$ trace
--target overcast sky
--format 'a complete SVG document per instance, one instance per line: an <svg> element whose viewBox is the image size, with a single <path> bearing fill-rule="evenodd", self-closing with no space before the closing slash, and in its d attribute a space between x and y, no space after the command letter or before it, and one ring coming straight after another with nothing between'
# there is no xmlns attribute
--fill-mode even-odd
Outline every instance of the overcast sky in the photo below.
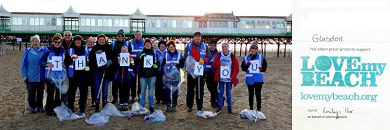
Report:
<svg viewBox="0 0 390 130"><path fill-rule="evenodd" d="M242 16L287 16L291 14L293 6L292 3L293 0L229 0L233 2L226 2L227 0L137 0L139 1L131 0L1 0L0 2L4 7L4 8L10 12L38 12L61 13L65 12L72 4L73 9L79 13L92 13L115 14L130 14L134 12L137 7L140 8L141 12L147 15L203 15L206 13L229 13L233 11L235 15Z"/></svg>

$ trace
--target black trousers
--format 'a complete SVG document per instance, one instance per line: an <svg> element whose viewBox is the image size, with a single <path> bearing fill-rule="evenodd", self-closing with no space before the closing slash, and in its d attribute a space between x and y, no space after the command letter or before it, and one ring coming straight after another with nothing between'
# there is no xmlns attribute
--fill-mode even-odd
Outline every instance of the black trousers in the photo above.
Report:
<svg viewBox="0 0 390 130"><path fill-rule="evenodd" d="M137 96L137 81L139 82L137 75L138 75L136 72L134 77L131 77L130 87L130 91L129 95L132 97L132 101L133 99L134 101ZM140 87L138 82L138 96L140 92Z"/></svg>
<svg viewBox="0 0 390 130"><path fill-rule="evenodd" d="M155 95L157 102L161 102L159 101L165 102L165 88L163 84L162 74L158 74L156 77L155 90Z"/></svg>
<svg viewBox="0 0 390 130"><path fill-rule="evenodd" d="M119 88L119 84L115 82L112 82L112 90L113 100L118 100L118 94Z"/></svg>
<svg viewBox="0 0 390 130"><path fill-rule="evenodd" d="M261 91L263 84L264 83L257 82L253 85L248 85L249 97L249 105L251 110L253 110L253 104L254 100L253 99L254 95L256 95L257 106L257 110L260 111L261 111Z"/></svg>
<svg viewBox="0 0 390 130"><path fill-rule="evenodd" d="M94 81L95 81L93 72L89 71L88 73L87 71L87 78L86 83L87 81L87 87L91 86L90 87L91 97L91 99L95 99L93 98L97 96L94 96L93 91L94 93Z"/></svg>
<svg viewBox="0 0 390 130"><path fill-rule="evenodd" d="M28 102L30 107L33 108L43 108L43 100L44 86L44 82L27 82L26 85L27 86L26 88L28 92Z"/></svg>
<svg viewBox="0 0 390 130"><path fill-rule="evenodd" d="M119 96L120 96L119 100L120 104L127 104L129 103L129 99L130 89L131 88L129 83L125 82L127 83L115 83L118 84L119 90Z"/></svg>
<svg viewBox="0 0 390 130"><path fill-rule="evenodd" d="M198 110L202 110L203 108L203 104L204 86L204 77L202 76L196 77L198 78L193 79L192 76L187 74L187 98L186 96L187 106L188 108L192 108L193 107L194 95L195 94L196 96L196 102ZM198 79L200 80L199 89L198 88ZM195 91L196 93L194 93Z"/></svg>
<svg viewBox="0 0 390 130"><path fill-rule="evenodd" d="M58 88L52 83L50 81L46 80L47 90L47 96L45 109L47 113L52 113L54 108L61 105L61 101L65 103L66 95L66 94L60 94L60 92ZM61 99L60 100L60 95L61 95Z"/></svg>
<svg viewBox="0 0 390 130"><path fill-rule="evenodd" d="M88 88L86 80L85 75L76 75L72 78L70 78L69 83L69 89L67 94L68 98L68 106L73 112L74 110L74 105L77 88L79 88L80 93L79 106L80 112L85 112L86 105L88 93Z"/></svg>
<svg viewBox="0 0 390 130"><path fill-rule="evenodd" d="M215 74L211 71L208 71L207 74L206 81L207 87L211 95L211 96L210 100L211 104L217 104L218 100L218 82L215 82L214 77Z"/></svg>

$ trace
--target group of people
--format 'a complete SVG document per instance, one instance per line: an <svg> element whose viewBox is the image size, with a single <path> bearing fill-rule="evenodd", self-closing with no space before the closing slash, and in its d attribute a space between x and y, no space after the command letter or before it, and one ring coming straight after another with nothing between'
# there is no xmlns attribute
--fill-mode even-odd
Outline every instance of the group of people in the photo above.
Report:
<svg viewBox="0 0 390 130"><path fill-rule="evenodd" d="M211 41L207 44L202 41L201 32L194 33L193 41L187 45L183 53L178 51L174 40L159 41L156 49L152 48L153 42L149 39L143 39L141 31L136 31L133 39L125 42L125 33L122 29L117 32L116 40L109 44L105 35L101 34L95 38L91 37L85 40L79 35L73 37L70 31L64 31L64 37L60 34L55 34L52 39L50 47L46 48L40 46L40 39L38 35L32 36L30 40L32 46L26 49L21 59L21 71L28 93L28 100L30 108L30 113L45 112L49 115L55 115L53 109L61 104L65 105L75 112L74 104L77 88L80 92L78 116L85 115L85 110L87 105L88 87L91 86L92 107L98 112L101 100L103 108L107 103L109 85L112 81L112 94L113 98L111 102L115 104L119 102L119 110L124 111L128 110L129 103L133 103L138 100L141 107L146 108L146 95L148 95L148 105L150 113L154 113L154 104L166 104L166 112L176 112L180 81L180 68L191 66L186 63L187 58L192 58L197 63L192 67L193 71L203 68L203 72L194 77L187 71L187 91L186 100L189 113L193 111L194 97L196 97L197 111L203 111L203 98L205 81L211 96L210 101L212 107L217 108L216 112L221 112L224 104L226 91L226 99L229 113L232 113L232 86L238 84L239 63L233 52L229 51L229 44L222 42L222 51L216 49L217 41ZM257 110L261 112L261 91L264 80L264 73L267 69L267 63L263 55L258 54L258 45L253 43L250 47L250 54L242 58L241 69L247 73L245 81L248 87L250 109L253 109L253 98L256 94ZM65 71L69 86L68 92L64 92L58 87L58 83L54 82L50 76L57 71ZM45 87L47 91L47 98L45 108L43 104L43 94ZM179 73L177 77L167 75L172 70Z"/></svg>

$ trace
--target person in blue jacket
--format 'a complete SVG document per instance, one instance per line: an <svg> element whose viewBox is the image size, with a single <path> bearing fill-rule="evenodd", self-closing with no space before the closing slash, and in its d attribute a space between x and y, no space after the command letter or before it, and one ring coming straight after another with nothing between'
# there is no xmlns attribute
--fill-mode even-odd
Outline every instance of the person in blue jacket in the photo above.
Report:
<svg viewBox="0 0 390 130"><path fill-rule="evenodd" d="M124 29L120 29L117 33L117 38L112 44L111 42L111 47L115 55L115 56L119 56L119 55L121 52L121 47L125 46L128 47L127 41L126 43L125 40L125 34L123 30ZM118 101L118 90L120 90L119 86L120 85L115 82L113 82L112 85L112 89L111 93L112 91L113 101L112 99L111 103L116 104Z"/></svg>
<svg viewBox="0 0 390 130"><path fill-rule="evenodd" d="M130 55L135 59L137 59L137 55L142 51L143 51L144 46L144 42L145 42L142 38L142 32L138 30L137 30L134 35L134 39L133 39L129 41L128 42ZM135 102L136 98L136 94L138 94L138 99L141 92L140 82L138 74L138 68L136 63L136 67L137 69L132 70L131 73L134 73L135 77L137 77L133 83L132 81L131 88L131 95L132 99L131 102ZM138 87L136 87L137 85L138 82Z"/></svg>
<svg viewBox="0 0 390 130"><path fill-rule="evenodd" d="M177 78L177 80L164 80L164 83L167 109L165 110L168 112L176 112L177 101L178 97L179 89L180 77L181 79L180 74ZM178 70L178 72L180 72L180 68L183 68L184 66L184 59L181 53L176 50L176 46L174 41L172 40L171 40L167 42L168 50L168 51L164 56L162 62L163 69L164 69L165 69L165 65L170 64L174 64ZM165 75L165 71L163 70L163 74ZM172 90L173 88L177 88L176 90ZM172 93L172 100L171 97L171 91Z"/></svg>
<svg viewBox="0 0 390 130"><path fill-rule="evenodd" d="M267 68L267 62L263 55L262 54L258 54L258 47L257 43L253 43L250 47L249 55L243 57L241 65L242 71L246 71L246 78L245 80L248 87L249 95L249 102L250 110L253 110L253 99L254 95L256 95L257 107L257 111L261 111L261 90L264 83L264 72L266 72ZM258 66L255 66L255 64L251 66L252 62L258 62ZM249 69L256 70L259 72L250 72Z"/></svg>
<svg viewBox="0 0 390 130"><path fill-rule="evenodd" d="M46 65L45 74L47 89L47 95L46 104L45 108L47 115L55 115L54 111L52 110L56 107L61 105L61 101L62 102L66 103L66 94L61 94L59 89L57 88L56 87L54 83L50 81L49 76L49 74L54 65L52 64L55 64L51 62L53 57L55 56L62 57L63 61L65 61L67 60L65 56L65 49L61 46L62 41L61 37L56 36L52 38L52 44L49 48L43 59L45 60ZM63 68L64 66L64 62L62 62ZM61 100L60 98L61 96Z"/></svg>
<svg viewBox="0 0 390 130"><path fill-rule="evenodd" d="M31 47L25 49L25 51L21 59L21 72L23 79L26 84L26 88L28 91L28 100L30 108L30 114L35 113L35 108L39 112L44 112L43 105L44 80L45 74L45 68L46 64L42 59L45 54L47 50L47 49L44 48L40 46L40 39L38 35L34 35L36 36L32 36L30 41L31 43Z"/></svg>
<svg viewBox="0 0 390 130"><path fill-rule="evenodd" d="M165 104L165 89L163 83L162 70L162 66L159 66L158 71L158 75L156 77L156 82L155 86L156 86L155 90L156 104L160 104L160 101L163 104ZM158 42L158 49L155 50L155 53L157 57L161 65L163 61L163 58L167 52L166 47L166 42L162 40Z"/></svg>

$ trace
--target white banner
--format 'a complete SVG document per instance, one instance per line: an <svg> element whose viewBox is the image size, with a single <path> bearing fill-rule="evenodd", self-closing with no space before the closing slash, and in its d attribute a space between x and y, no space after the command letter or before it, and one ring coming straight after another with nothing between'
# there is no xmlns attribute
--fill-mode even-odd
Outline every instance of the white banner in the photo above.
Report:
<svg viewBox="0 0 390 130"><path fill-rule="evenodd" d="M195 62L194 74L199 76L203 76L204 66L199 64L199 62Z"/></svg>
<svg viewBox="0 0 390 130"><path fill-rule="evenodd" d="M128 53L120 53L120 66L130 66L130 59L129 55L131 54Z"/></svg>
<svg viewBox="0 0 390 130"><path fill-rule="evenodd" d="M103 52L99 54L96 54L96 59L98 67L99 67L103 66L107 64L107 60L105 52Z"/></svg>
<svg viewBox="0 0 390 130"><path fill-rule="evenodd" d="M231 67L229 66L221 66L220 69L220 78L227 79L229 79L231 75Z"/></svg>
<svg viewBox="0 0 390 130"><path fill-rule="evenodd" d="M62 57L58 56L52 56L52 64L54 65L52 69L52 71L62 71L63 66L62 65L63 62Z"/></svg>
<svg viewBox="0 0 390 130"><path fill-rule="evenodd" d="M74 63L75 67L75 70L84 70L84 69L86 66L86 60L85 56L78 56L78 57L75 61L75 65Z"/></svg>
<svg viewBox="0 0 390 130"><path fill-rule="evenodd" d="M151 55L146 55L144 58L144 68L151 68L153 64L153 56Z"/></svg>

